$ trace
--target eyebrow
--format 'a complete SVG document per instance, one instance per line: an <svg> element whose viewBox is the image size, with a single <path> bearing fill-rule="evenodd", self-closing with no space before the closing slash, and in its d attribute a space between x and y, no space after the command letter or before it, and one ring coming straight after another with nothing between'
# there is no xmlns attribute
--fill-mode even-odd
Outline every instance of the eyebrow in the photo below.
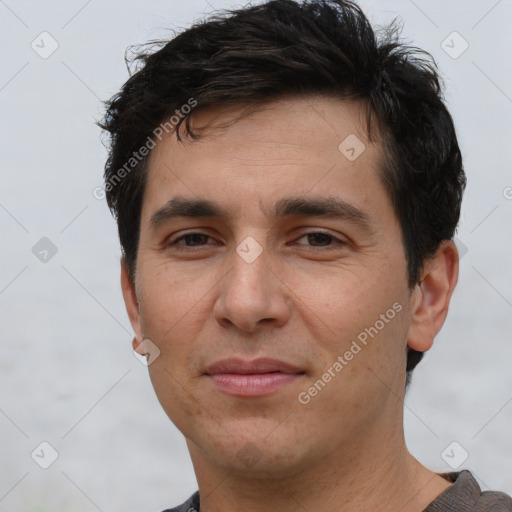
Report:
<svg viewBox="0 0 512 512"><path fill-rule="evenodd" d="M369 215L362 210L340 198L339 197L291 197L279 199L274 205L270 212L266 214L277 219L294 216L315 216L349 221L372 233L374 227ZM150 219L150 227L155 230L164 223L172 219L181 217L196 218L207 218L223 220L231 220L235 218L234 211L224 208L212 201L204 199L189 199L178 196L168 201L165 205L153 213Z"/></svg>

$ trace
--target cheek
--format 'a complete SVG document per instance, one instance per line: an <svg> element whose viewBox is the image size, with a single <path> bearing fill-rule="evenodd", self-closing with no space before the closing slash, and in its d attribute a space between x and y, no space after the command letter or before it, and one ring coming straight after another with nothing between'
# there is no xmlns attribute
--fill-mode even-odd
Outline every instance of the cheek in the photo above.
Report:
<svg viewBox="0 0 512 512"><path fill-rule="evenodd" d="M142 284L139 295L141 322L146 336L154 336L157 341L164 342L168 335L171 335L174 330L179 330L180 325L194 310L198 305L201 299L202 291L199 286L190 286L190 279L166 265L154 267L148 266L140 275Z"/></svg>
<svg viewBox="0 0 512 512"><path fill-rule="evenodd" d="M151 381L153 387L160 404L167 415L180 431L190 433L190 418L194 418L194 423L204 423L209 419L205 407L201 404L201 400L190 398L197 395L194 388L194 383L187 380L181 375L170 365L164 354L152 364L148 368Z"/></svg>
<svg viewBox="0 0 512 512"><path fill-rule="evenodd" d="M375 278L373 273L366 275L346 272L338 275L336 279L316 276L311 280L304 273L297 294L303 299L296 304L301 308L299 315L308 327L315 342L321 364L317 365L315 379L321 378L323 373L328 371L341 355L343 370L336 373L336 383L344 382L339 390L344 393L342 388L350 387L354 396L361 396L360 392L373 382L380 379L388 386L393 386L401 371L405 370L405 352L408 324L408 296L403 281L393 280L391 271L382 279Z"/></svg>
<svg viewBox="0 0 512 512"><path fill-rule="evenodd" d="M325 339L345 341L349 338L354 338L366 328L371 327L378 320L380 315L385 313L401 295L398 290L391 287L386 288L386 283L370 281L369 276L344 271L324 276L301 274L301 279L294 286L294 295L300 299L295 302L296 307L300 309L300 315L309 325L325 331L324 335L318 337L319 341ZM388 316L396 316L393 309Z"/></svg>
<svg viewBox="0 0 512 512"><path fill-rule="evenodd" d="M144 285L140 291L140 316L143 335L157 345L161 354L150 367L150 370L162 367L162 372L155 374L155 383L163 381L168 388L180 390L181 384L185 388L199 374L199 355L211 341L205 334L207 326L211 325L213 320L212 295L216 292L215 284L218 280L213 275L211 280L205 275L199 276L196 270L181 272L165 264L151 269L148 264L145 274L140 276L144 278Z"/></svg>

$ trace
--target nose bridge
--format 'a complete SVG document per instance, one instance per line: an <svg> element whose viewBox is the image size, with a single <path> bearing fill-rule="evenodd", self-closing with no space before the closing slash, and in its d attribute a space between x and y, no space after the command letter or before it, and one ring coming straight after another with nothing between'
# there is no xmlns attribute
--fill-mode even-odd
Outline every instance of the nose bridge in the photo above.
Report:
<svg viewBox="0 0 512 512"><path fill-rule="evenodd" d="M268 276L270 269L268 268L269 258L268 250L253 237L249 236L239 243L230 261L231 271L228 275L229 292L235 295L239 295L241 300L247 300L251 298L254 301L259 298L262 298L257 296L265 292Z"/></svg>
<svg viewBox="0 0 512 512"><path fill-rule="evenodd" d="M215 306L215 316L222 325L233 324L244 330L253 331L261 320L272 320L280 325L287 320L288 308L278 280L270 266L270 254L267 249L252 237L246 237L236 248L231 255L229 263L230 270L225 276L219 297Z"/></svg>

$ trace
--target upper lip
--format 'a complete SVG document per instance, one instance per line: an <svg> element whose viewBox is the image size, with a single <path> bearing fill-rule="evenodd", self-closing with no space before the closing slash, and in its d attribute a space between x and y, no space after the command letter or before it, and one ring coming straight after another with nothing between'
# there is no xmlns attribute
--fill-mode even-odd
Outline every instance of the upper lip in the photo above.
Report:
<svg viewBox="0 0 512 512"><path fill-rule="evenodd" d="M260 358L249 361L238 358L230 358L217 361L206 368L205 374L209 375L222 374L260 374L278 372L289 374L304 373L303 371L289 363L280 360L268 358Z"/></svg>

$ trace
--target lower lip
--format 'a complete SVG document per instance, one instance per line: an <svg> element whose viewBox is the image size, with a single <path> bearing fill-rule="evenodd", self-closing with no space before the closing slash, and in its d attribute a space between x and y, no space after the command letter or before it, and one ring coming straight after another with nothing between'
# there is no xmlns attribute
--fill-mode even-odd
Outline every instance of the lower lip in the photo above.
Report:
<svg viewBox="0 0 512 512"><path fill-rule="evenodd" d="M240 397L263 396L271 394L277 391L301 377L303 374L290 374L275 372L274 373L256 374L217 374L209 376L213 383L219 390L231 395Z"/></svg>

